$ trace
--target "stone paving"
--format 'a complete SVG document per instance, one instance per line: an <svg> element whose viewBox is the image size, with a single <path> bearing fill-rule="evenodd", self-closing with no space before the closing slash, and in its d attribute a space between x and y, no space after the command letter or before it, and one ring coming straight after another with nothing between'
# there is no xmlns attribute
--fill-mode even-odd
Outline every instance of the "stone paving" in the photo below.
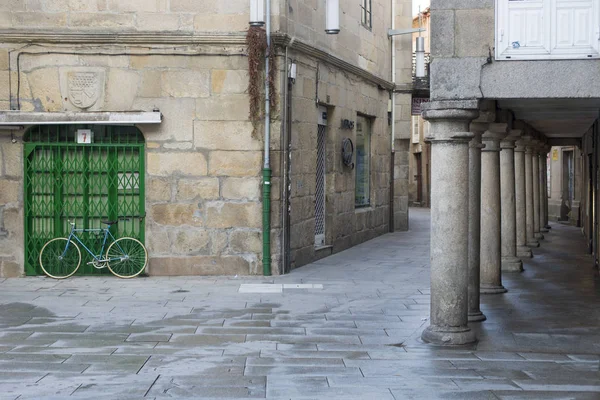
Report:
<svg viewBox="0 0 600 400"><path fill-rule="evenodd" d="M533 259L525 261L525 273L504 275L508 294L483 296L481 308L489 320L472 326L480 336L479 344L456 348L440 348L421 343L418 337L429 321L429 215L427 210L411 209L411 232L389 234L287 274L276 278L195 277L122 279L87 277L56 281L42 277L0 281L0 399L164 399L169 398L220 399L511 399L600 399L600 280L578 229L555 224Z"/></svg>

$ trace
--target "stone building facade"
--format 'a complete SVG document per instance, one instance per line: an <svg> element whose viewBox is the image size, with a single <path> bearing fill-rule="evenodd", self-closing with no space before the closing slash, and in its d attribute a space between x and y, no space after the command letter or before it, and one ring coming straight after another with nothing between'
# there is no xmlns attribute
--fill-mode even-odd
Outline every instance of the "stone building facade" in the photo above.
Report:
<svg viewBox="0 0 600 400"><path fill-rule="evenodd" d="M412 115L412 133L410 150L411 154L409 161L409 184L408 188L409 196L409 204L412 206L425 207L429 207L430 203L430 183L431 157L430 146L426 139L429 135L429 125L420 113L420 108L415 105L421 105L428 101L430 96L430 81L429 60L431 45L430 41L431 21L431 16L429 8L425 8L418 17L413 18L412 27L425 29L425 32L413 33L413 51L416 51L416 38L420 36L424 38L424 46L426 58L426 76L423 78L416 78L416 56L415 61L413 83L414 90L413 97L414 105Z"/></svg>
<svg viewBox="0 0 600 400"><path fill-rule="evenodd" d="M431 5L431 80L431 101L423 115L429 122L432 151L431 234L431 321L421 337L426 341L443 345L469 344L477 339L470 325L487 319L479 306L480 295L500 295L508 290L502 285L502 274L522 271L522 260L535 255L537 247L543 246L550 210L548 195L548 154L553 146L568 149L571 145L579 149L581 186L572 190L580 192L579 217L592 254L590 265L598 261L598 161L598 118L600 114L600 83L597 73L600 56L596 31L600 17L598 0L587 0L576 3L545 0L532 2L501 0L432 0Z"/></svg>
<svg viewBox="0 0 600 400"><path fill-rule="evenodd" d="M101 228L101 218L129 216L119 224L118 233L137 236L149 247L149 275L262 274L262 199L263 135L255 133L249 114L247 46L245 40L249 17L249 1L130 0L30 1L18 0L0 5L0 153L0 277L41 273L35 264L40 244L52 236L64 236L67 220L76 220L79 227ZM391 84L391 45L386 31L391 25L391 1L369 0L369 21L358 4L341 3L341 34L334 36L324 34L324 2L271 0L273 41L277 65L276 89L279 105L272 115L270 150L272 177L271 232L272 273L278 274L390 231L390 226L406 230L408 214L406 183L408 178L407 151L410 134L410 94L405 89L410 80L410 39L396 39L398 84ZM368 131L368 139L367 202L356 208L356 170L342 163L342 139L356 141L359 127ZM315 243L315 200L320 118L324 127L324 235ZM388 109L392 92L396 98L396 156L393 167ZM397 28L410 26L411 1L395 0ZM86 128L94 138L93 142L79 141ZM292 63L298 72L294 79L286 78ZM399 189L390 192L391 182Z"/></svg>

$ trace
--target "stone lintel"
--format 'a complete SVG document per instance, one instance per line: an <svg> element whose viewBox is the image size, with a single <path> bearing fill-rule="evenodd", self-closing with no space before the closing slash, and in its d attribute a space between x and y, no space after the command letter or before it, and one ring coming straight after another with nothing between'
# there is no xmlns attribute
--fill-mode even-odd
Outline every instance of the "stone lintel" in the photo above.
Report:
<svg viewBox="0 0 600 400"><path fill-rule="evenodd" d="M460 10L464 9L468 10L475 9L490 9L494 7L494 0L432 0L430 6L432 10Z"/></svg>

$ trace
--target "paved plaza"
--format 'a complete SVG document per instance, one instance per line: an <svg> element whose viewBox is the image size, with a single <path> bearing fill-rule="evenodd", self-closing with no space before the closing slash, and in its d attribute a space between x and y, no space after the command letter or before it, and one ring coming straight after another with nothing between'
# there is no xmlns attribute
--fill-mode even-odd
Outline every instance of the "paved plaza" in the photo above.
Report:
<svg viewBox="0 0 600 400"><path fill-rule="evenodd" d="M477 345L455 348L434 347L420 342L420 333L429 323L429 211L411 208L411 231L389 234L277 278L195 277L120 279L109 277L86 277L57 281L42 277L0 280L0 399L164 399L168 398L219 399L497 399L600 399L600 280L578 228L554 224L533 259L525 261L525 272L503 275L506 294L482 296L482 310L489 320L472 326L481 338Z"/></svg>

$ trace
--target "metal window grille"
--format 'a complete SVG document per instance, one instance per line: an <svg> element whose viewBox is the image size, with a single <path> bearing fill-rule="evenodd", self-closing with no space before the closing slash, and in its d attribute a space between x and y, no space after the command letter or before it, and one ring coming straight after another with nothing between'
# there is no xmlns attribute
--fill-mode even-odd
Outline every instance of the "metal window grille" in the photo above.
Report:
<svg viewBox="0 0 600 400"><path fill-rule="evenodd" d="M315 246L321 246L325 244L325 176L326 168L325 164L326 160L326 125L318 125L317 152L316 177L315 208Z"/></svg>
<svg viewBox="0 0 600 400"><path fill-rule="evenodd" d="M371 0L362 0L361 5L361 19L362 25L369 29L372 29L372 15Z"/></svg>
<svg viewBox="0 0 600 400"><path fill-rule="evenodd" d="M371 121L367 118L363 116L358 116L356 127L356 155L355 178L355 207L366 207L370 205L370 173L371 175L370 164L371 160L370 153L371 125Z"/></svg>
<svg viewBox="0 0 600 400"><path fill-rule="evenodd" d="M144 178L145 172L143 135L133 126L66 125L35 126L25 134L24 158L25 270L28 275L42 274L38 260L40 248L50 239L56 237L66 237L70 230L69 221L76 223L78 228L104 228L100 220L126 218L110 229L116 237L131 236L144 242L144 223L145 209ZM102 236L94 233L77 234L92 251L98 252L102 245ZM97 274L98 270L87 264L92 259L87 252L82 251L82 264L77 274ZM92 129L94 140L89 144L77 144L77 129Z"/></svg>

